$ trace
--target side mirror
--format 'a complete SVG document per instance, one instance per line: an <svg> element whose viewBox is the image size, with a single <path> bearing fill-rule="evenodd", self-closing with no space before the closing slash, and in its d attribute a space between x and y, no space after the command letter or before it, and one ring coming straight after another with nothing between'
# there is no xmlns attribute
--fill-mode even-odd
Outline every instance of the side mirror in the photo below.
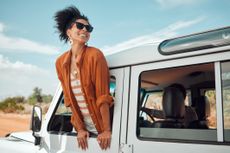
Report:
<svg viewBox="0 0 230 153"><path fill-rule="evenodd" d="M42 110L40 106L34 106L32 111L31 124L31 129L33 133L32 133L35 138L35 145L39 145L40 143L40 137L36 135L36 132L39 132L41 130L42 120Z"/></svg>

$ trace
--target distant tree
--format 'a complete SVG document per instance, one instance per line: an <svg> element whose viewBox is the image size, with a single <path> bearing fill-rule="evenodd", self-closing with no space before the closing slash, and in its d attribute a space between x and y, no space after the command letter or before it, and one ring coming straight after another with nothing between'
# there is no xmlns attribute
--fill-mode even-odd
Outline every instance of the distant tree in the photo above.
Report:
<svg viewBox="0 0 230 153"><path fill-rule="evenodd" d="M38 102L39 103L43 102L42 95L42 89L38 87L36 87L33 89L33 93L28 97L28 100L29 104L33 105L37 103Z"/></svg>
<svg viewBox="0 0 230 153"><path fill-rule="evenodd" d="M33 96L36 97L37 102L41 103L43 101L42 96L42 89L37 87L36 87L33 89L34 93L33 91Z"/></svg>
<svg viewBox="0 0 230 153"><path fill-rule="evenodd" d="M31 105L35 105L37 102L36 98L31 95L31 96L28 97L27 102Z"/></svg>
<svg viewBox="0 0 230 153"><path fill-rule="evenodd" d="M51 95L44 95L46 94L42 95L43 102L46 103L50 103L52 100L53 96Z"/></svg>

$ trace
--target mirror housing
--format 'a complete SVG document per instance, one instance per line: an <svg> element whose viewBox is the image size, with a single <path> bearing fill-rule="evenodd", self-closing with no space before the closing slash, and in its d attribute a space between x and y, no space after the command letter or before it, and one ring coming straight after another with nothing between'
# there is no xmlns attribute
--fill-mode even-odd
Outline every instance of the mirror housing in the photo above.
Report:
<svg viewBox="0 0 230 153"><path fill-rule="evenodd" d="M35 138L35 142L34 143L35 145L39 145L40 143L41 137L37 134L35 133L40 132L42 123L42 110L40 106L35 106L37 105L33 106L32 114L31 118L31 122L30 129L32 130L32 134Z"/></svg>

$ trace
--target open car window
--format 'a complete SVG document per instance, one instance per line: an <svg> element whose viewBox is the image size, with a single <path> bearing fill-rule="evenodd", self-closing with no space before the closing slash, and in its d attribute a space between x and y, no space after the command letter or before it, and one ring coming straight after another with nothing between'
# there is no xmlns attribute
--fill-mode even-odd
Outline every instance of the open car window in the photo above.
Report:
<svg viewBox="0 0 230 153"><path fill-rule="evenodd" d="M148 71L142 72L139 79L140 83L139 90L145 90L146 93L144 98L139 99L137 124L137 136L142 139L144 138L163 139L193 140L206 141L217 141L216 118L215 82L215 76L214 63L206 63L208 64L193 65ZM142 96L140 91L139 96Z"/></svg>

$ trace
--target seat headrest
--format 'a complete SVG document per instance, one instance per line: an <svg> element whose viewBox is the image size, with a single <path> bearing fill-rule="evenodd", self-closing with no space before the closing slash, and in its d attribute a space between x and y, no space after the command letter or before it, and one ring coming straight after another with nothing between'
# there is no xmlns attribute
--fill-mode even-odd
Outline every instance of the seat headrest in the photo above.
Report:
<svg viewBox="0 0 230 153"><path fill-rule="evenodd" d="M162 104L164 113L166 118L176 118L180 119L184 117L185 113L184 95L183 94L180 89L179 89L175 87L166 87L163 94L163 100Z"/></svg>

